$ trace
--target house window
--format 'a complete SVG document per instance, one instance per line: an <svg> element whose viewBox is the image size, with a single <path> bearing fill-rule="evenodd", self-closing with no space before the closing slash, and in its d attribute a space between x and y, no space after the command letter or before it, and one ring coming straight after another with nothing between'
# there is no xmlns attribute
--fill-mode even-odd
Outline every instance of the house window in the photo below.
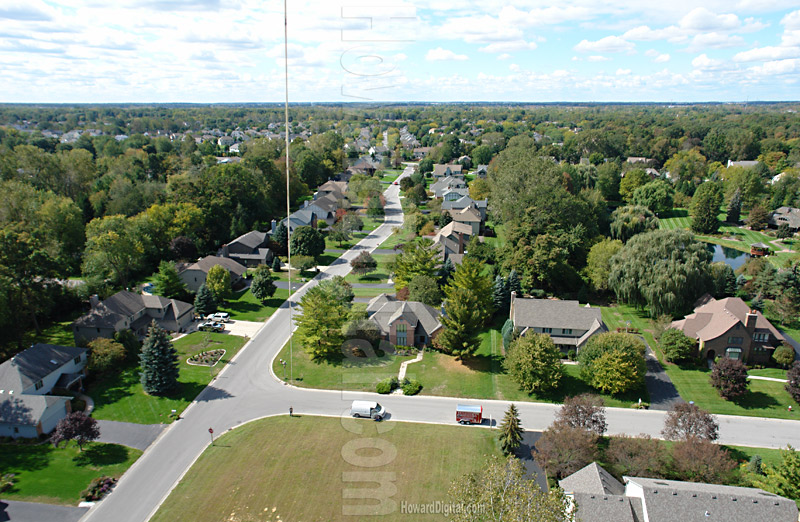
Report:
<svg viewBox="0 0 800 522"><path fill-rule="evenodd" d="M542 332L545 333L549 334L552 333L552 328L542 328Z"/></svg>
<svg viewBox="0 0 800 522"><path fill-rule="evenodd" d="M35 390L38 390L42 388L43 386L43 382L40 380L35 383Z"/></svg>
<svg viewBox="0 0 800 522"><path fill-rule="evenodd" d="M572 329L562 329L562 334L567 335L571 335L572 333Z"/></svg>
<svg viewBox="0 0 800 522"><path fill-rule="evenodd" d="M81 360L82 360L82 356L80 355L74 359L74 363L76 364L80 364Z"/></svg>
<svg viewBox="0 0 800 522"><path fill-rule="evenodd" d="M731 359L738 360L740 360L742 351L741 348L737 347L728 347L726 350L726 356Z"/></svg>
<svg viewBox="0 0 800 522"><path fill-rule="evenodd" d="M402 346L407 346L407 324L397 324L396 329L397 345Z"/></svg>
<svg viewBox="0 0 800 522"><path fill-rule="evenodd" d="M754 341L760 342L764 342L768 340L769 334L767 333L755 333L753 337Z"/></svg>
<svg viewBox="0 0 800 522"><path fill-rule="evenodd" d="M743 340L743 338L741 337L733 337L733 336L728 338L728 344L742 344Z"/></svg>

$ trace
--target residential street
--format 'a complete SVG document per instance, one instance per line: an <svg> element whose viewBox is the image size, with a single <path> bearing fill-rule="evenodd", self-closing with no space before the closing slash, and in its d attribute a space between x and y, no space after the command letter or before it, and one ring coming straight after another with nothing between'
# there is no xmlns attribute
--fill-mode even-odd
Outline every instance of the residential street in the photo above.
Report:
<svg viewBox="0 0 800 522"><path fill-rule="evenodd" d="M455 405L459 402L483 404L485 417L496 421L508 407L506 401L470 400L424 396L380 396L376 394L302 389L284 385L272 373L272 360L290 337L289 308L285 305L271 317L246 346L185 412L180 420L171 425L122 478L111 495L89 511L83 521L146 521L155 511L181 477L210 442L209 428L213 428L215 437L238 425L262 417L288 413L289 407L299 414L338 416L346 413L352 399L375 397L389 411L388 420L454 424ZM790 444L800 448L800 422L768 419L719 416L721 443L778 448ZM403 218L399 202L399 185L390 185L386 191L387 213L386 222L294 295L294 302L320 279L349 273L349 261L365 250L371 251L390 235L393 227L401 225ZM658 437L666 412L609 408L606 412L610 434L647 434ZM531 430L542 430L550 424L559 406L539 403L517 403L524 428ZM358 380L358 372L354 369L354 374L345 378ZM291 433L286 434L287 445L291 443ZM481 429L467 426L462 429Z"/></svg>

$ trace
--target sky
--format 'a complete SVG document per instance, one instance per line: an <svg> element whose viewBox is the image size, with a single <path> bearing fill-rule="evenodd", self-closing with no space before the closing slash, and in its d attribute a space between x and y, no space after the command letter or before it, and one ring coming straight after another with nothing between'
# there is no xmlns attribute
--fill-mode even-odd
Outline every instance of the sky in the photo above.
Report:
<svg viewBox="0 0 800 522"><path fill-rule="evenodd" d="M800 0L564 0L557 3L534 0L419 0L400 1L316 0L308 2L288 0L289 99L293 102L425 101L628 102L780 101L800 99ZM0 0L0 102L51 103L193 102L200 103L283 102L284 96L283 2L268 0Z"/></svg>

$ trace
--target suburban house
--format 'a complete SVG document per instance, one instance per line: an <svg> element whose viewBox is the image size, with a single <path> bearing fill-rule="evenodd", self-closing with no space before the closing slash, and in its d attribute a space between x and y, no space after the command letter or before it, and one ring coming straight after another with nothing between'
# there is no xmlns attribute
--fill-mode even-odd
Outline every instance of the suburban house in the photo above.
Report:
<svg viewBox="0 0 800 522"><path fill-rule="evenodd" d="M329 194L317 198L312 201L305 201L305 209L312 211L315 214L318 225L320 221L324 222L329 226L334 224L336 220L336 213L338 209L343 207L340 203L341 200L336 198L335 194Z"/></svg>
<svg viewBox="0 0 800 522"><path fill-rule="evenodd" d="M726 165L727 168L735 167L748 168L753 168L757 167L759 163L757 160L753 160L733 161L729 159Z"/></svg>
<svg viewBox="0 0 800 522"><path fill-rule="evenodd" d="M451 176L448 176L437 181L432 184L429 189L434 195L435 198L442 198L446 190L455 189L466 189L467 187L465 181L460 178L455 178Z"/></svg>
<svg viewBox="0 0 800 522"><path fill-rule="evenodd" d="M478 165L476 169L473 174L474 174L476 179L486 179L488 171L488 165Z"/></svg>
<svg viewBox="0 0 800 522"><path fill-rule="evenodd" d="M376 165L372 160L368 158L362 157L357 160L349 169L353 174L361 174L369 176L373 176L378 169L380 165Z"/></svg>
<svg viewBox="0 0 800 522"><path fill-rule="evenodd" d="M420 160L424 158L430 151L432 147L417 147L413 149L413 158L416 160Z"/></svg>
<svg viewBox="0 0 800 522"><path fill-rule="evenodd" d="M269 241L267 232L251 231L233 240L227 244L223 245L219 252L219 256L232 259L238 262L245 267L255 267L271 263L274 256L272 252L268 247Z"/></svg>
<svg viewBox="0 0 800 522"><path fill-rule="evenodd" d="M246 272L246 268L235 260L225 257L211 256L207 256L192 264L181 264L178 268L179 275L190 291L195 292L199 290L200 286L204 284L209 270L216 265L220 265L230 273L231 277L231 284L234 289L243 283L243 279Z"/></svg>
<svg viewBox="0 0 800 522"><path fill-rule="evenodd" d="M452 221L440 230L434 237L434 243L441 245L445 259L451 254L463 254L467 244L472 235L472 228L469 224Z"/></svg>
<svg viewBox="0 0 800 522"><path fill-rule="evenodd" d="M453 188L451 189L446 189L442 191L440 196L443 201L456 201L464 197L468 197L469 193L468 189L464 188Z"/></svg>
<svg viewBox="0 0 800 522"><path fill-rule="evenodd" d="M83 344L96 338L112 338L116 332L129 329L141 337L146 335L148 327L153 320L162 328L168 331L179 332L186 329L193 321L194 306L185 302L153 295L144 295L125 291L121 291L100 302L96 295L90 299L91 310L72 323L73 333L76 344Z"/></svg>
<svg viewBox="0 0 800 522"><path fill-rule="evenodd" d="M87 350L82 348L44 344L36 344L0 364L0 436L34 438L51 431L61 419L71 412L71 397L48 395L54 389L82 388L87 358Z"/></svg>
<svg viewBox="0 0 800 522"><path fill-rule="evenodd" d="M420 302L410 301L398 301L395 297L385 294L381 294L370 301L367 308L368 317L379 326L385 340L396 346L427 346L442 327L439 319L440 315L438 311L432 307Z"/></svg>
<svg viewBox="0 0 800 522"><path fill-rule="evenodd" d="M482 221L480 213L475 207L468 207L459 211L451 210L449 212L454 222L466 224L470 226L472 230L471 235L475 236L479 235L481 229Z"/></svg>
<svg viewBox="0 0 800 522"><path fill-rule="evenodd" d="M480 212L482 221L486 221L486 214L488 203L488 199L480 200L474 200L468 196L463 196L463 197L454 201L443 200L441 209L444 211L450 211L454 210L459 211L468 207L474 207Z"/></svg>
<svg viewBox="0 0 800 522"><path fill-rule="evenodd" d="M296 228L303 226L309 226L316 228L317 226L318 214L313 211L315 210L304 207L290 214L288 218L285 218L280 222L286 226L290 233L294 232Z"/></svg>
<svg viewBox="0 0 800 522"><path fill-rule="evenodd" d="M598 464L594 462L558 482L573 506L577 509L576 518L584 522L702 522L714 520L728 522L766 520L773 522L796 522L798 518L798 508L794 501L757 488L752 488L639 477L622 476L624 484L620 482Z"/></svg>
<svg viewBox="0 0 800 522"><path fill-rule="evenodd" d="M776 228L784 224L788 225L789 229L796 233L800 228L800 209L783 206L772 212L769 217L768 224L773 227Z"/></svg>
<svg viewBox="0 0 800 522"><path fill-rule="evenodd" d="M329 180L318 188L314 199L333 194L337 200L344 199L347 189L347 182L341 181L335 181Z"/></svg>
<svg viewBox="0 0 800 522"><path fill-rule="evenodd" d="M434 164L433 175L433 179L439 179L444 178L449 176L456 177L464 177L462 170L462 166L459 164Z"/></svg>
<svg viewBox="0 0 800 522"><path fill-rule="evenodd" d="M511 292L510 317L515 327L523 336L530 332L548 334L556 345L564 352L574 349L579 352L591 336L609 331L602 319L600 308L592 308L588 304L582 307L578 301L527 298L517 297L515 292Z"/></svg>
<svg viewBox="0 0 800 522"><path fill-rule="evenodd" d="M742 299L734 297L717 300L705 294L698 302L693 313L680 320L672 322L671 327L682 331L689 337L699 341L699 356L712 361L717 357L727 357L749 363L767 363L776 347L785 340L783 336L760 312L750 309Z"/></svg>

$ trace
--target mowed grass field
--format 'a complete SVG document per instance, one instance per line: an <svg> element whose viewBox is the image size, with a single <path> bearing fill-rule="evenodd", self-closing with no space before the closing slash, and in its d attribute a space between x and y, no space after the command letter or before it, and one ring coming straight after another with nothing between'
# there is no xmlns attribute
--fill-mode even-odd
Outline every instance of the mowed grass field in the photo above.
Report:
<svg viewBox="0 0 800 522"><path fill-rule="evenodd" d="M452 481L480 467L486 456L497 453L496 431L472 427L447 426L332 418L283 416L264 419L247 424L218 438L214 446L209 447L187 473L151 520L157 522L184 520L195 522L244 521L325 521L350 520L387 522L437 519L442 516L401 514L401 503L447 502L447 493ZM377 501L371 498L380 484L368 481L373 477L384 477L389 483L384 486L387 514L373 515ZM346 514L348 509L365 510L361 513Z"/></svg>
<svg viewBox="0 0 800 522"><path fill-rule="evenodd" d="M277 288L273 296L263 303L254 296L249 288L236 292L223 306L219 307L219 311L228 312L233 320L237 320L259 322L264 322L274 313L289 296L288 289ZM297 277L295 281L300 280Z"/></svg>
<svg viewBox="0 0 800 522"><path fill-rule="evenodd" d="M85 392L95 400L94 418L100 419L145 424L167 423L171 422L170 413L173 408L180 414L224 367L245 343L246 339L238 336L207 332L195 332L173 342L179 356L179 388L173 395L160 397L145 394L139 379L140 375L138 366L129 366L120 372L100 377L90 382ZM215 349L226 349L225 354L220 362L212 368L207 366L190 365L185 361L194 354Z"/></svg>

